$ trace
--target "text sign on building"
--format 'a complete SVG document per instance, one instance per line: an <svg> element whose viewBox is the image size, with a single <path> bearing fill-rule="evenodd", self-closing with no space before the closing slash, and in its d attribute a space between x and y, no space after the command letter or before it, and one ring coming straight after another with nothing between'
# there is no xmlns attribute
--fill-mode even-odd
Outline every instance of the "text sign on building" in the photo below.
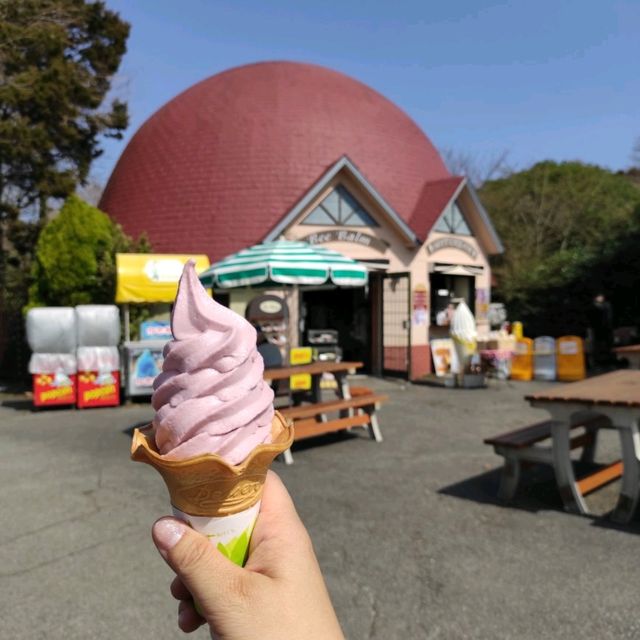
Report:
<svg viewBox="0 0 640 640"><path fill-rule="evenodd" d="M427 322L428 298L427 299L428 291L426 285L422 284L417 284L413 290L413 316L412 320L414 325L425 325Z"/></svg>
<svg viewBox="0 0 640 640"><path fill-rule="evenodd" d="M375 250L382 252L386 250L387 246L385 242L373 236L358 231L338 230L331 230L314 233L299 239L310 244L322 244L332 242L345 242L354 243L363 246L369 247Z"/></svg>
<svg viewBox="0 0 640 640"><path fill-rule="evenodd" d="M475 259L479 252L469 243L459 238L451 237L442 237L444 238L439 238L427 244L426 249L430 255L440 250L447 248L452 248L460 250L464 252Z"/></svg>

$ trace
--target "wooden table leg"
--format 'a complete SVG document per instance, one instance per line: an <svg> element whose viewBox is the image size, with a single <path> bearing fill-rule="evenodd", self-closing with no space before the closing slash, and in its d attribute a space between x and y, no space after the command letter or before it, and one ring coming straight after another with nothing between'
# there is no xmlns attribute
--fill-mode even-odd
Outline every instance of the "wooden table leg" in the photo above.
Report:
<svg viewBox="0 0 640 640"><path fill-rule="evenodd" d="M640 495L640 447L639 420L635 420L625 427L619 427L622 453L623 467L622 486L617 505L611 516L614 521L620 523L629 523L635 513Z"/></svg>
<svg viewBox="0 0 640 640"><path fill-rule="evenodd" d="M321 386L322 374L315 374L311 376L312 380L312 390L313 402L317 404L322 403L322 391Z"/></svg>
<svg viewBox="0 0 640 640"><path fill-rule="evenodd" d="M346 373L340 374L337 373L333 375L336 377L337 387L338 394L341 399L351 399L351 395ZM354 415L354 409L344 409L339 412L339 415L341 418L345 417L349 417Z"/></svg>
<svg viewBox="0 0 640 640"><path fill-rule="evenodd" d="M571 458L569 421L563 420L555 420L552 426L552 455L556 481L565 510L569 512L584 514L590 513L576 482Z"/></svg>

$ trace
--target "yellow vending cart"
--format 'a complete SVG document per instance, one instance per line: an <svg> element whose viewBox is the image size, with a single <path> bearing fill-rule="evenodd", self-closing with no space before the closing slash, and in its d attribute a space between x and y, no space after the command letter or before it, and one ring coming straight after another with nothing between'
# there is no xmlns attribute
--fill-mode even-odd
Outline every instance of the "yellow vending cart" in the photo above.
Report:
<svg viewBox="0 0 640 640"><path fill-rule="evenodd" d="M155 332L141 337L146 339L131 341L129 305L133 303L144 303L148 304L163 303L170 304L174 301L180 276L185 263L192 258L196 263L196 270L199 274L211 265L206 255L166 254L127 254L121 253L116 255L117 284L116 289L116 303L123 305L124 323L123 365L126 395L130 397L151 395L154 378L161 371L163 360L162 354L164 346L171 336L169 332L161 332L157 326Z"/></svg>

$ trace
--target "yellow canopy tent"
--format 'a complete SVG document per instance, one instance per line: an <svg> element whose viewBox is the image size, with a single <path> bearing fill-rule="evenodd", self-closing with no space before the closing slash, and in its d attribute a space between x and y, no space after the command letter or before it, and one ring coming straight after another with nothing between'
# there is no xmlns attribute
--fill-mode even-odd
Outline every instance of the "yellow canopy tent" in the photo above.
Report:
<svg viewBox="0 0 640 640"><path fill-rule="evenodd" d="M116 303L124 304L125 326L125 340L130 341L129 314L129 303L144 303L173 302L177 292L177 285L185 263L190 259L196 260L196 272L200 273L210 266L209 258L205 255L167 254L151 254L117 253L116 258L117 283L116 288Z"/></svg>

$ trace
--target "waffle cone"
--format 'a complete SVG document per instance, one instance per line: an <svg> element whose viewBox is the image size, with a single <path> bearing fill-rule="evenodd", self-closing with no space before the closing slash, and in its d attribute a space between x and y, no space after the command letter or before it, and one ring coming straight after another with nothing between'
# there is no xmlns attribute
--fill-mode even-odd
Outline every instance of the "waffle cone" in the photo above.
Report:
<svg viewBox="0 0 640 640"><path fill-rule="evenodd" d="M182 460L165 460L158 452L150 426L142 429L135 429L131 447L131 456L133 460L151 465L161 474L167 486L173 506L185 513L195 516L218 517L230 515L248 509L260 500L267 472L274 458L289 448L293 440L293 427L276 410L272 423L272 443L258 445L240 465L231 465L218 454L207 454Z"/></svg>

